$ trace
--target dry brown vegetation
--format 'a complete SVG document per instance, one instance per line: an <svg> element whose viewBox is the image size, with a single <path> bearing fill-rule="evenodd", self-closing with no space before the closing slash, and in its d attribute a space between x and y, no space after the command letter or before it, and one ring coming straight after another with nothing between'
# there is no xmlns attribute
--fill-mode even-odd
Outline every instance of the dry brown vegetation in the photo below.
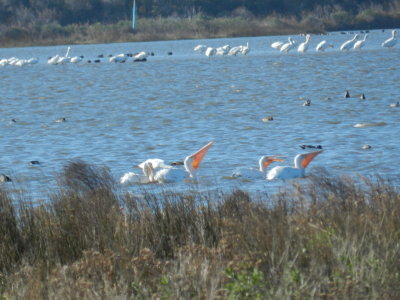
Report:
<svg viewBox="0 0 400 300"><path fill-rule="evenodd" d="M194 189L178 194L162 191L158 194L143 191L141 195L121 194L106 168L93 166L77 161L66 165L60 177L59 185L46 203L39 204L12 197L4 184L0 191L0 299L315 299L397 299L400 295L400 199L397 184L378 177L366 178L332 177L328 174L309 178L306 185L293 184L278 194L255 199L245 191L237 190L227 193L200 193Z"/></svg>

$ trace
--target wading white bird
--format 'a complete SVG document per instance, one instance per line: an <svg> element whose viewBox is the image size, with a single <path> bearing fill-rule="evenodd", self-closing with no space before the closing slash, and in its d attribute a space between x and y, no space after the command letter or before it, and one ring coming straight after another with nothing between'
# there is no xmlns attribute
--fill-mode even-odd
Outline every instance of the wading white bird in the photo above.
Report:
<svg viewBox="0 0 400 300"><path fill-rule="evenodd" d="M309 42L311 37L310 34L307 34L306 37L306 41L300 44L297 51L303 53L307 51L309 46Z"/></svg>
<svg viewBox="0 0 400 300"><path fill-rule="evenodd" d="M196 171L200 165L203 158L209 149L213 144L213 142L209 142L209 143L193 154L186 157L184 161L184 169L168 166L162 166L163 162L155 166L148 160L138 166L143 166L143 173L146 166L148 167L149 174L148 175L148 182L164 183L168 183L179 182L189 177L190 178L196 179L197 175Z"/></svg>
<svg viewBox="0 0 400 300"><path fill-rule="evenodd" d="M395 46L397 42L396 35L397 35L397 31L396 30L392 30L392 35L389 39L385 40L382 44L382 47L390 48Z"/></svg>
<svg viewBox="0 0 400 300"><path fill-rule="evenodd" d="M368 36L368 34L365 34L363 39L361 40L356 41L354 44L353 49L361 49L364 45Z"/></svg>
<svg viewBox="0 0 400 300"><path fill-rule="evenodd" d="M343 51L348 50L352 48L356 40L358 40L359 35L357 34L354 35L356 36L352 37L354 38L345 42L341 45L340 50Z"/></svg>
<svg viewBox="0 0 400 300"><path fill-rule="evenodd" d="M288 42L282 45L282 47L280 49L281 52L285 52L288 53L293 47L294 49L295 44L296 44L294 40L290 37L288 37Z"/></svg>
<svg viewBox="0 0 400 300"><path fill-rule="evenodd" d="M232 177L245 179L249 180L256 179L265 179L266 175L266 172L267 168L271 163L277 161L282 162L285 160L272 156L262 156L259 160L259 167L258 169L252 168L239 168L233 171Z"/></svg>
<svg viewBox="0 0 400 300"><path fill-rule="evenodd" d="M319 151L311 152L312 153L300 154L296 155L294 159L294 167L284 166L278 166L271 169L267 174L267 180L282 179L291 179L299 177L305 177L305 169L308 165L316 156L322 152L322 150Z"/></svg>
<svg viewBox="0 0 400 300"><path fill-rule="evenodd" d="M333 49L333 45L332 44L328 44L326 40L324 40L319 43L318 44L316 47L316 51L325 51L328 47L332 47Z"/></svg>

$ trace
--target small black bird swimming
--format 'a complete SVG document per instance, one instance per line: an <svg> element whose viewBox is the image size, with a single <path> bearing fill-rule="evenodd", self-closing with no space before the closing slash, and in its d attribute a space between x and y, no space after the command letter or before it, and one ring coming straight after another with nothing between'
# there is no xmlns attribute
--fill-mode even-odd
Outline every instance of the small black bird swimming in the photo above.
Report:
<svg viewBox="0 0 400 300"><path fill-rule="evenodd" d="M311 148L312 149L322 149L322 146L320 145L315 146L311 145L301 145L299 146L303 149Z"/></svg>

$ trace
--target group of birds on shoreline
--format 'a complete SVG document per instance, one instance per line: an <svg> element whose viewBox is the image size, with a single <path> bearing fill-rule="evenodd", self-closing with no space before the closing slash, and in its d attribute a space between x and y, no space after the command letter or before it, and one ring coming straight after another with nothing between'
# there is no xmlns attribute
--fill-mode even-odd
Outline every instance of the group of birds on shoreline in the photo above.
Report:
<svg viewBox="0 0 400 300"><path fill-rule="evenodd" d="M77 64L82 63L98 63L103 62L105 58L112 63L124 63L129 61L136 62L142 62L147 61L148 56L154 56L154 52L149 52L143 51L135 53L122 53L115 55L109 55L106 57L102 54L98 55L95 59L87 59L83 56L70 56L71 47L69 45L65 54L63 55L56 54L56 55L48 58L47 63L51 65L61 65L69 63ZM244 45L233 46L227 45L219 47L212 47L201 44L194 47L193 51L203 54L208 57L213 56L228 56L247 55L251 50L248 42ZM305 41L297 45L293 38L288 36L288 42L278 41L273 42L270 46L275 49L281 52L287 53L296 48L299 53L303 53L309 50L311 38L311 34L305 34ZM28 65L33 65L39 63L39 58L34 57L27 59L23 59L15 57L0 59L0 67L8 66L15 66L20 67ZM342 51L348 51L352 49L357 50L363 48L368 37L368 31L361 40L359 33L356 33L353 38L342 43L339 49ZM381 46L385 48L393 48L397 42L397 31L393 29L391 37L382 42ZM322 52L329 48L334 48L334 45L324 40L317 44L315 48L316 52ZM166 54L172 55L171 51Z"/></svg>
<svg viewBox="0 0 400 300"><path fill-rule="evenodd" d="M248 42L247 41L246 45L240 45L231 47L229 44L219 47L216 48L208 46L202 44L195 46L193 50L196 52L203 54L208 57L216 55L221 55L221 56L225 55L229 56L246 55L250 52L250 47Z"/></svg>
<svg viewBox="0 0 400 300"><path fill-rule="evenodd" d="M347 51L352 49L357 50L363 48L365 44L368 37L368 33L365 33L363 38L360 40L360 36L357 32L353 38L342 43L340 47L340 51ZM270 46L275 49L283 52L287 53L296 47L296 42L291 38L293 37L288 37L287 43L280 41L273 42ZM385 48L391 48L395 46L397 42L397 31L392 29L392 33L391 37L382 42L381 46ZM310 34L305 35L305 41L299 44L297 48L297 52L303 53L308 50L311 38ZM315 48L317 52L325 51L328 48L333 48L334 46L333 44L329 43L325 40L319 42Z"/></svg>
<svg viewBox="0 0 400 300"><path fill-rule="evenodd" d="M129 172L124 174L120 179L120 184L128 184L137 183L141 184L154 183L175 183L180 182L186 179L197 180L197 171L202 160L214 142L210 142L204 146L193 154L186 157L182 163L166 164L164 160L156 158L152 159L148 159L136 166L141 169L142 173ZM271 169L267 173L267 167L274 162L284 162L284 156L262 156L259 160L259 165L258 169L252 168L239 168L234 170L231 177L244 180L263 179L267 180L286 179L294 179L300 177L304 177L306 168L315 157L323 151L321 146L317 146L317 151L302 153L295 156L294 161L294 166L277 166ZM302 149L313 146L303 145ZM184 168L179 167L183 164Z"/></svg>

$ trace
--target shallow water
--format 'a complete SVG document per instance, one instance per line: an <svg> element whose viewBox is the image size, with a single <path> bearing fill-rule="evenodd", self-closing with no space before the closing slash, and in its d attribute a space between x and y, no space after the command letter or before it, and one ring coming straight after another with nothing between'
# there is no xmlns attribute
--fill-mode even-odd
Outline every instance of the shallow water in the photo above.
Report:
<svg viewBox="0 0 400 300"><path fill-rule="evenodd" d="M52 187L57 175L68 161L79 158L89 163L108 166L117 179L147 158L164 158L167 162L181 160L211 140L216 142L203 160L199 173L204 188L240 187L263 192L275 188L281 184L262 180L253 182L243 182L226 178L238 167L256 167L261 155L286 155L290 166L295 155L304 151L298 146L303 144L322 145L324 150L309 166L309 173L317 172L316 167L322 167L336 174L379 174L385 176L398 176L399 123L400 107L394 108L389 105L400 100L400 73L399 66L400 48L384 49L379 44L390 36L390 31L370 31L366 46L360 51L339 52L340 43L352 38L352 34L332 33L326 36L312 36L309 51L303 54L293 51L284 55L268 46L275 40L287 40L287 36L202 40L193 40L72 46L70 55L84 55L86 61L99 55L150 51L156 54L143 63L112 64L105 59L99 64L89 63L58 65L47 65L47 58L56 54L64 54L67 46L0 49L0 59L14 56L20 58L38 57L40 61L36 65L20 67L0 67L1 92L0 103L1 148L0 171L14 178L13 185L36 196ZM193 51L194 45L203 44L215 47L226 45L237 45L250 43L251 51L247 56L223 56L207 57ZM316 52L314 48L324 38L336 46L323 53ZM311 99L311 106L302 106L305 99ZM274 120L266 123L261 120L272 115ZM41 165L29 165L32 160L40 161ZM353 98L343 98L347 89ZM361 148L366 144L373 146L368 151ZM294 36L299 44L305 37ZM66 122L54 122L61 117L66 118ZM361 93L365 94L366 100L358 99ZM128 190L136 190L137 186L128 186Z"/></svg>

